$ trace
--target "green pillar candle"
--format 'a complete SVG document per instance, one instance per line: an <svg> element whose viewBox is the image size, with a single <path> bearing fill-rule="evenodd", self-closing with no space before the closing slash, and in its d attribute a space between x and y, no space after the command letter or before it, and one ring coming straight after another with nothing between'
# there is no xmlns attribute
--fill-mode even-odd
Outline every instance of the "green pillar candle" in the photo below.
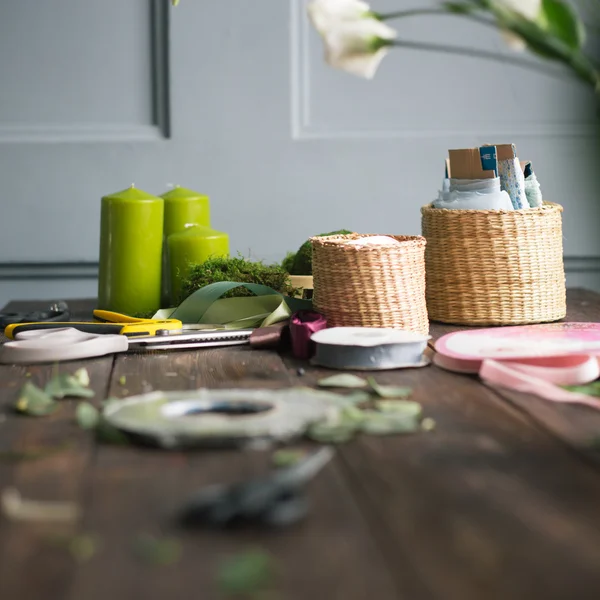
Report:
<svg viewBox="0 0 600 600"><path fill-rule="evenodd" d="M161 196L165 201L163 262L162 301L165 306L174 306L176 299L171 283L172 278L169 272L169 264L168 249L166 241L171 234L178 233L191 226L196 225L210 227L210 202L209 197L189 189L178 186Z"/></svg>
<svg viewBox="0 0 600 600"><path fill-rule="evenodd" d="M165 204L164 209L164 232L165 238L174 233L179 232L192 225L199 225L210 227L210 202L208 196L199 193L179 186L160 196L164 199Z"/></svg>
<svg viewBox="0 0 600 600"><path fill-rule="evenodd" d="M137 189L133 185L128 189L102 198L101 210L100 257L99 274L98 305L100 309L115 311L132 316L152 313L160 308L164 204L164 200Z"/></svg>
<svg viewBox="0 0 600 600"><path fill-rule="evenodd" d="M206 261L210 256L229 257L229 239L227 234L202 226L191 226L180 232L172 234L168 237L168 243L172 296L175 303L184 300L180 297L182 288L182 281L188 276L190 269L190 264L200 264Z"/></svg>

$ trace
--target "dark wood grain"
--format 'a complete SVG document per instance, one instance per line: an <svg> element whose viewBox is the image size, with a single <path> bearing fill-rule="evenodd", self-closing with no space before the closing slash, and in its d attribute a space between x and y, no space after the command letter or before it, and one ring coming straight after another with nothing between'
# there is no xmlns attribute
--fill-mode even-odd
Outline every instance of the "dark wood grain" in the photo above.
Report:
<svg viewBox="0 0 600 600"><path fill-rule="evenodd" d="M509 404L529 417L541 427L587 458L596 461L600 461L600 412L588 407L555 403L544 400L533 395L498 389L494 391ZM600 322L600 294L582 289L572 289L567 292L568 303L567 322ZM436 323L432 323L432 337L437 340L442 335L465 328Z"/></svg>
<svg viewBox="0 0 600 600"><path fill-rule="evenodd" d="M313 508L310 519L303 524L285 531L199 532L183 531L174 521L174 516L184 500L201 486L219 482L232 482L268 472L271 452L248 451L196 452L168 452L100 445L86 477L87 497L84 529L101 533L106 548L92 562L78 570L69 596L71 600L139 597L147 599L183 598L193 590L202 591L201 598L217 598L216 575L220 565L227 557L254 548L260 548L271 554L279 575L276 582L280 597L288 599L323 598L363 599L372 593L383 600L396 597L394 581L361 513L358 509L336 460L323 471L309 489L309 498ZM234 347L226 349L118 356L111 382L110 395L123 396L158 389L180 390L201 387L280 387L290 385L289 372L275 353ZM140 562L132 551L133 541L143 532L178 538L182 542L183 556L175 568L150 567ZM348 570L347 565L362 565L359 570Z"/></svg>
<svg viewBox="0 0 600 600"><path fill-rule="evenodd" d="M84 361L70 361L59 366L42 365L25 368L0 365L0 380L3 384L0 399L0 491L9 487L17 488L23 497L40 500L73 502L81 506L85 496L85 474L92 460L94 448L90 434L81 430L75 422L76 401L67 399L61 400L59 409L51 416L40 418L16 415L12 408L24 383L30 380L42 388L54 373L72 373L81 367L87 368L96 397L91 401L97 403L105 397L113 361L112 356ZM66 593L73 573L74 562L67 553L59 550L51 540L56 535L71 535L77 532L78 525L55 525L51 526L8 521L0 518L0 599L38 600L42 591L50 598L59 598ZM12 454L39 452L39 458L11 458Z"/></svg>
<svg viewBox="0 0 600 600"><path fill-rule="evenodd" d="M99 541L97 553L85 564L77 564L67 552L48 543L48 534L57 532L56 527L10 522L0 517L0 600L66 600L220 598L215 577L224 558L257 547L271 553L278 572L275 586L280 600L315 598L442 600L599 598L600 592L600 470L572 449L591 438L598 415L486 388L476 377L456 375L433 367L376 374L379 382L414 387L414 398L437 423L435 432L385 438L362 437L339 448L336 457L307 489L312 508L305 523L284 531L207 532L182 530L173 518L188 494L209 483L236 481L269 470L270 451L165 452L146 448L100 444L73 423L74 401L65 401L61 411L49 418L31 419L14 415L9 411L28 370L39 384L51 377L52 365L28 369L0 366L0 451L59 447L59 451L37 460L0 461L0 489L13 485L29 498L77 501L84 509L82 523L58 529L58 533L92 533ZM279 388L294 385L315 386L319 378L333 373L268 351L236 347L220 349L125 355L60 365L72 372L83 363L90 372L97 401L108 396L124 397L152 390L179 390L203 387ZM154 567L141 561L132 548L136 538L145 532L179 539L184 551L178 564ZM600 296L577 290L569 294L569 320L597 320L600 315ZM70 301L76 318L90 319L93 303ZM432 325L434 337L457 328ZM41 303L29 303L27 308L39 308Z"/></svg>

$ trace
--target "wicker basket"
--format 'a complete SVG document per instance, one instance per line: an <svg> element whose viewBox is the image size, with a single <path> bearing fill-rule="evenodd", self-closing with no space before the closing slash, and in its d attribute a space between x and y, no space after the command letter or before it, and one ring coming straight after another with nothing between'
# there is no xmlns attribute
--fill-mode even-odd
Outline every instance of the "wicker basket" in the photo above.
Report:
<svg viewBox="0 0 600 600"><path fill-rule="evenodd" d="M426 239L427 303L430 319L442 322L467 325L501 325L549 322L564 318L566 314L566 292L563 259L561 205L545 202L542 207L515 211L495 210L454 210L433 208L429 205L422 208L422 233Z"/></svg>
<svg viewBox="0 0 600 600"><path fill-rule="evenodd" d="M394 246L364 246L360 247L344 244L346 240L365 237L357 234L312 238L314 291L313 302L316 310L325 314L329 326L348 326L385 327L409 330L427 334L429 327L425 297L425 266L424 259L425 239L421 237L390 236L402 243Z"/></svg>

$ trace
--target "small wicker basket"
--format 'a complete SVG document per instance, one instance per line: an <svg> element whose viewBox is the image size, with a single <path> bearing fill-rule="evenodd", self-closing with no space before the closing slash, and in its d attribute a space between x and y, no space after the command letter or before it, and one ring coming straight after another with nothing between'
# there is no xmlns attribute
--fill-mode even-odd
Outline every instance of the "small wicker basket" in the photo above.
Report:
<svg viewBox="0 0 600 600"><path fill-rule="evenodd" d="M424 259L425 239L421 237L390 236L399 241L401 245L385 246L354 246L344 242L366 236L355 234L311 238L313 250L314 307L325 315L329 326L355 326L406 329L427 335L429 329L425 293L425 266Z"/></svg>
<svg viewBox="0 0 600 600"><path fill-rule="evenodd" d="M478 326L491 325L511 325L557 321L566 316L566 291L563 258L561 205L545 202L542 207L511 211L499 210L454 210L434 208L430 205L422 208L422 233L427 240L426 257L427 281L427 304L430 319L447 323Z"/></svg>

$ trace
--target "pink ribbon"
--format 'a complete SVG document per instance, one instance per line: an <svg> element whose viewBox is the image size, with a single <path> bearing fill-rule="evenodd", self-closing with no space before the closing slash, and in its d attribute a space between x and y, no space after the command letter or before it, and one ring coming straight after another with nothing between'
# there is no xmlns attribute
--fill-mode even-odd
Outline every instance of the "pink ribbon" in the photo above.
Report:
<svg viewBox="0 0 600 600"><path fill-rule="evenodd" d="M486 359L482 363L478 375L487 383L508 389L533 394L553 402L582 404L600 410L600 400L582 393L573 392L563 389L558 385L576 385L588 383L600 377L600 365L596 356L584 355L580 356L552 357L541 359L521 360L517 362Z"/></svg>
<svg viewBox="0 0 600 600"><path fill-rule="evenodd" d="M314 311L303 310L295 313L291 316L290 323L290 328L292 351L294 357L303 359L307 359L313 356L315 349L315 344L310 339L313 333L326 328L327 324L324 315Z"/></svg>

